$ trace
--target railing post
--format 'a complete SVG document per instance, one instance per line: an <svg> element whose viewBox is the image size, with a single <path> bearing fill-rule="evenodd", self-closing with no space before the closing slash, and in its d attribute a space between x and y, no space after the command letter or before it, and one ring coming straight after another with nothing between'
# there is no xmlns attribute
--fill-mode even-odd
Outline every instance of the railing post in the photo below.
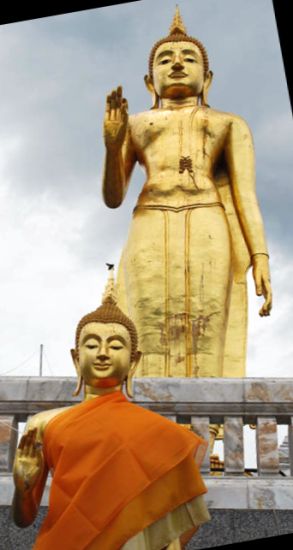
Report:
<svg viewBox="0 0 293 550"><path fill-rule="evenodd" d="M11 471L17 446L18 426L15 416L8 416L0 415L0 472L7 472Z"/></svg>
<svg viewBox="0 0 293 550"><path fill-rule="evenodd" d="M209 442L210 435L209 432L209 417L203 417L191 416L191 422L192 430L198 435L204 439ZM209 446L208 448L200 469L203 474L210 474L210 451Z"/></svg>
<svg viewBox="0 0 293 550"><path fill-rule="evenodd" d="M257 443L257 466L259 475L279 475L279 456L278 447L277 426L276 417L257 417L257 429L256 433Z"/></svg>
<svg viewBox="0 0 293 550"><path fill-rule="evenodd" d="M288 427L288 443L289 457L290 471L290 475L293 476L293 417L290 417L290 423Z"/></svg>
<svg viewBox="0 0 293 550"><path fill-rule="evenodd" d="M224 470L226 475L235 474L244 474L244 454L243 431L243 421L242 417L236 417L224 416Z"/></svg>

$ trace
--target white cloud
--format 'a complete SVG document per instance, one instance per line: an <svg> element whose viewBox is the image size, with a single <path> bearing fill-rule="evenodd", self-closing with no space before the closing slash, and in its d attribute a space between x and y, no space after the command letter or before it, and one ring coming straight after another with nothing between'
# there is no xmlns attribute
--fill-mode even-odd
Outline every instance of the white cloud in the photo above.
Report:
<svg viewBox="0 0 293 550"><path fill-rule="evenodd" d="M286 111L286 112L273 113L268 117L261 120L255 130L254 139L261 157L276 159L280 162L284 157L284 156L291 160L292 152L293 130L292 118L290 112Z"/></svg>
<svg viewBox="0 0 293 550"><path fill-rule="evenodd" d="M6 372L38 350L39 344L44 343L54 374L72 374L68 349L73 345L75 326L82 315L98 306L106 275L104 264L98 257L95 266L84 266L80 264L78 251L81 244L81 235L88 216L91 212L81 204L77 215L70 205L60 204L44 194L42 199L28 200L22 197L17 197L11 192L6 194L2 189L0 221L1 247L1 301L0 331L1 335L0 372ZM16 370L13 374L37 374L37 361L32 365L28 363L23 369ZM7 222L14 220L13 227ZM96 206L92 203L92 209L96 211Z"/></svg>
<svg viewBox="0 0 293 550"><path fill-rule="evenodd" d="M273 294L273 308L270 316L261 318L258 314L263 299L256 296L251 274L249 278L249 319L248 342L247 376L274 377L293 377L293 342L292 337L293 315L292 301L293 289L293 259L289 257L279 243L272 243L270 248L271 262L271 274Z"/></svg>
<svg viewBox="0 0 293 550"><path fill-rule="evenodd" d="M0 372L5 371L29 357L43 343L55 374L72 374L68 350L73 343L73 332L78 318L98 304L105 279L104 262L109 260L117 263L127 230L133 204L140 190L135 176L125 204L117 211L108 210L102 203L100 190L103 151L102 122L106 92L121 82L128 98L131 112L149 108L149 99L142 80L146 70L148 53L153 43L167 32L174 10L169 0L143 2L10 25L1 27L0 55L2 71L5 76L1 86L0 172L1 292L1 333ZM272 55L278 45L272 8L263 1L257 3L237 1L197 3L182 0L182 12L189 32L203 40L208 48L215 74L212 93L215 105L257 121L256 138L260 148L262 166L271 166L272 151L277 161L275 175L281 188L286 188L286 205L293 191L284 182L290 182L290 170L286 169L292 132L287 114L288 104L283 81L275 77L273 90L266 85L273 74L278 74L279 53ZM257 313L257 300L250 291L250 326L248 375L285 375L289 370L292 350L289 337L291 269L280 240L274 246L280 256L272 255L272 274L275 296L275 305L270 319L259 319ZM37 373L37 354L35 362L17 370L15 374ZM275 205L274 190L266 188L267 198ZM282 204L278 204L276 216L283 224ZM280 181L278 169L281 162L287 177Z"/></svg>

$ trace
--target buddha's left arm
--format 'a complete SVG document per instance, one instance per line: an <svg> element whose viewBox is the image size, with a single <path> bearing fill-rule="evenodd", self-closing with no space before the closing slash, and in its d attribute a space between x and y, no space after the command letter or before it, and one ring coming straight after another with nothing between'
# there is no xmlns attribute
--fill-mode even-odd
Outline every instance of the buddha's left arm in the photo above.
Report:
<svg viewBox="0 0 293 550"><path fill-rule="evenodd" d="M234 115L231 119L230 128L227 137L225 148L225 153L232 190L233 199L245 239L247 245L250 253L257 296L264 295L265 301L259 312L261 316L269 315L272 305L272 294L270 282L270 274L268 260L268 253L262 217L257 199L255 185L255 166L254 149L252 137L249 127L243 119Z"/></svg>
<svg viewBox="0 0 293 550"><path fill-rule="evenodd" d="M243 119L234 115L230 124L230 129L227 138L225 152L232 189L233 199L237 211L244 235L251 257L255 254L268 254L264 230L263 221L257 199L255 185L255 166L254 149L252 137L249 127Z"/></svg>

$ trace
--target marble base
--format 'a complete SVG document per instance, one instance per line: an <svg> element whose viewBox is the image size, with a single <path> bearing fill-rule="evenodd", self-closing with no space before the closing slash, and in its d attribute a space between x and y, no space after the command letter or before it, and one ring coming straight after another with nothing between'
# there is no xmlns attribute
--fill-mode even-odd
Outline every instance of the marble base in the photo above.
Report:
<svg viewBox="0 0 293 550"><path fill-rule="evenodd" d="M208 490L205 499L209 510L221 510L225 509L236 510L258 510L262 511L271 510L293 510L293 478L275 477L259 478L215 477L202 476ZM11 474L0 474L0 507L9 505L12 501L14 488ZM47 507L50 487L50 483L48 481L43 496L42 505Z"/></svg>

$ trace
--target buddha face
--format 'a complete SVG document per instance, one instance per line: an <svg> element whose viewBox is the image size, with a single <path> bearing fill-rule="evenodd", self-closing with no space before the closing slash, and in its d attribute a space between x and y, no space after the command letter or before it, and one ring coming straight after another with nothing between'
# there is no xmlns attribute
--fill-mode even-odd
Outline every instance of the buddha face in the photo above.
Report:
<svg viewBox="0 0 293 550"><path fill-rule="evenodd" d="M109 323L91 322L84 326L81 331L79 341L79 370L85 384L94 387L110 387L122 383L128 374L131 364L131 339L128 330L122 325L118 323Z"/></svg>
<svg viewBox="0 0 293 550"><path fill-rule="evenodd" d="M155 90L160 98L183 98L187 97L198 96L202 91L204 83L204 68L202 55L200 49L193 43L186 41L178 42L167 42L160 45L157 50L155 55L153 67L153 82Z"/></svg>

